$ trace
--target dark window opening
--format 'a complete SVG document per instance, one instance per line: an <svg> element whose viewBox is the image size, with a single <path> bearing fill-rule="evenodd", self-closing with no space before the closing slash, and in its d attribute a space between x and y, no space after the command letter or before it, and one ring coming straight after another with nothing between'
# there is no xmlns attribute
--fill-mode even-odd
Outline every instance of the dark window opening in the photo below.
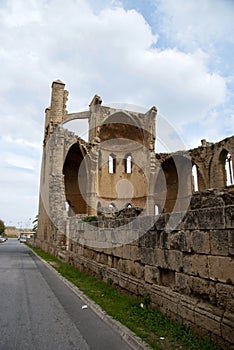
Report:
<svg viewBox="0 0 234 350"><path fill-rule="evenodd" d="M110 174L114 174L116 171L116 156L114 154L110 154L109 156L108 167L108 171Z"/></svg>
<svg viewBox="0 0 234 350"><path fill-rule="evenodd" d="M132 157L129 153L127 156L126 154L125 161L125 173L129 173L128 174L132 173Z"/></svg>

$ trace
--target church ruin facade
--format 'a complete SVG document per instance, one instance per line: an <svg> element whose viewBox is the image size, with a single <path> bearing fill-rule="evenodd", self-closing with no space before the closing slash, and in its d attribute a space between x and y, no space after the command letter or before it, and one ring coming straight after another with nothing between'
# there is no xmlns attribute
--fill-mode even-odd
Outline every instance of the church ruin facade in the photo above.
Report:
<svg viewBox="0 0 234 350"><path fill-rule="evenodd" d="M115 284L128 291L137 295L150 293L153 304L158 306L166 314L189 325L200 334L205 334L218 341L227 348L233 343L234 297L234 204L233 178L234 136L227 138L217 143L212 143L202 140L201 146L191 150L179 150L172 153L159 153L155 150L157 109L153 107L143 113L103 106L100 96L95 95L91 101L87 111L70 113L65 109L68 93L65 89L65 84L60 81L54 81L52 85L51 105L46 110L40 188L38 227L36 245L85 271L96 274L101 267L106 279L111 278ZM88 142L66 128L66 123L74 119L88 120L89 126Z"/></svg>

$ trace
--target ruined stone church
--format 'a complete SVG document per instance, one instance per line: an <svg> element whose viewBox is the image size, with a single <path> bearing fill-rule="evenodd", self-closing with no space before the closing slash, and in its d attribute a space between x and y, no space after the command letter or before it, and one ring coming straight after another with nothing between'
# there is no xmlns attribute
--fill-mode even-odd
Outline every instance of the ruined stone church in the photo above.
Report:
<svg viewBox="0 0 234 350"><path fill-rule="evenodd" d="M113 284L139 296L150 292L152 304L157 306L166 314L188 325L200 334L206 334L227 348L234 342L234 205L233 179L234 137L229 137L217 143L212 143L202 140L201 146L191 150L177 150L173 153L159 153L155 150L157 109L153 106L145 113L141 113L103 106L101 96L94 95L87 111L70 113L65 109L68 96L64 83L58 80L52 83L51 106L46 109L40 187L38 226L36 245L82 270L95 274L102 267L105 279L112 278ZM66 123L76 119L87 119L89 124L88 142L66 128Z"/></svg>

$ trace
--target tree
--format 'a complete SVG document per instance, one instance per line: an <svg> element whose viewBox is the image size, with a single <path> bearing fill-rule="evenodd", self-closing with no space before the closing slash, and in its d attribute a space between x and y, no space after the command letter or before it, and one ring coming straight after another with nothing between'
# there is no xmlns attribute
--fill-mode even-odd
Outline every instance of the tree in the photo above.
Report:
<svg viewBox="0 0 234 350"><path fill-rule="evenodd" d="M34 225L32 229L34 231L35 235L37 234L38 224L38 216L37 214L33 222Z"/></svg>
<svg viewBox="0 0 234 350"><path fill-rule="evenodd" d="M3 234L5 230L5 226L3 221L1 219L0 221L0 235L2 235Z"/></svg>

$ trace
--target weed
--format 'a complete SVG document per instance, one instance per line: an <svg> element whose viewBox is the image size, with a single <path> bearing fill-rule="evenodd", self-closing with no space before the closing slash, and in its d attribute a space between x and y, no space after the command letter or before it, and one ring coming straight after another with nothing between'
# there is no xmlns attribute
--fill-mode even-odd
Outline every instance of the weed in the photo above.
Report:
<svg viewBox="0 0 234 350"><path fill-rule="evenodd" d="M112 285L113 283L113 282L112 278L108 277L107 279L107 283L108 285Z"/></svg>
<svg viewBox="0 0 234 350"><path fill-rule="evenodd" d="M98 274L101 280L103 280L103 269L101 268L98 269Z"/></svg>
<svg viewBox="0 0 234 350"><path fill-rule="evenodd" d="M147 307L149 307L151 300L151 295L149 293L145 293L143 297L143 304Z"/></svg>
<svg viewBox="0 0 234 350"><path fill-rule="evenodd" d="M85 222L90 222L97 221L97 217L95 216L90 216L83 218L82 221Z"/></svg>

